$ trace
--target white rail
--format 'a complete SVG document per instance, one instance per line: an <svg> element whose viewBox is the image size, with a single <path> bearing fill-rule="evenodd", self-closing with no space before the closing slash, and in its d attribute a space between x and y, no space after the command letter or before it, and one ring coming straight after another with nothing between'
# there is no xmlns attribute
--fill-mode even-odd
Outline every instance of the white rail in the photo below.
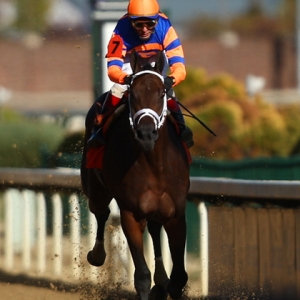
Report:
<svg viewBox="0 0 300 300"><path fill-rule="evenodd" d="M97 228L94 216L86 210L88 217L85 225L82 219L82 212L80 208L80 195L73 192L65 200L60 193L41 192L25 189L20 190L9 188L0 193L0 230L0 270L17 274L27 274L33 277L42 277L73 282L79 281L99 281L100 276L102 281L116 281L121 277L123 282L127 283L129 287L133 282L133 265L124 235L116 220L119 216L118 208L114 200L111 205L111 216L108 222L106 232L105 245L108 255L106 264L101 268L92 267L86 261L86 255L93 247ZM146 259L153 273L154 258L150 236L147 233L145 247ZM163 245L163 252L166 268L170 273L171 263L166 235L162 233ZM87 234L81 234L82 227L88 227ZM65 212L66 202L69 210ZM68 233L63 233L68 226ZM51 234L46 232L51 228Z"/></svg>

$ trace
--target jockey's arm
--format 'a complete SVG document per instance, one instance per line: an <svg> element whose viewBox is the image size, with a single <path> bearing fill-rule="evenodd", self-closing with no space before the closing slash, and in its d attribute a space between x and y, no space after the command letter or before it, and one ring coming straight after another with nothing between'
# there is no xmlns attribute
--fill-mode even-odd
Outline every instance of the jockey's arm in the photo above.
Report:
<svg viewBox="0 0 300 300"><path fill-rule="evenodd" d="M111 81L117 83L121 84L125 84L124 79L129 75L123 71L121 67L114 65L112 65L108 67L108 76Z"/></svg>
<svg viewBox="0 0 300 300"><path fill-rule="evenodd" d="M185 61L184 56L183 49L180 41L175 30L174 29L171 25L165 37L164 42L164 46L165 52L169 62L170 68L170 76L174 77L175 81L174 86L178 84L185 79L186 75Z"/></svg>
<svg viewBox="0 0 300 300"><path fill-rule="evenodd" d="M176 63L170 66L170 71L171 71L169 76L170 76L174 77L175 81L174 85L172 86L175 86L179 84L181 82L186 78L186 69L184 64L182 63Z"/></svg>
<svg viewBox="0 0 300 300"><path fill-rule="evenodd" d="M108 50L106 55L107 63L107 70L109 79L115 83L124 84L124 78L129 75L128 74L122 70L122 68L124 63L124 59L127 50L125 45L121 36L116 34L113 34L108 44Z"/></svg>

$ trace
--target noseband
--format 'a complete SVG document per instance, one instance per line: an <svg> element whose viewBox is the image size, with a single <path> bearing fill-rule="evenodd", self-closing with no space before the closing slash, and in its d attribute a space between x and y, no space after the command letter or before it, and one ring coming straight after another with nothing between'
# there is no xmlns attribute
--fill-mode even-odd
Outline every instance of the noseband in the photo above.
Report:
<svg viewBox="0 0 300 300"><path fill-rule="evenodd" d="M130 109L129 118L130 124L133 129L136 130L135 125L135 124L139 124L142 118L147 116L151 117L155 125L155 130L159 129L163 124L167 115L167 97L166 93L165 93L163 101L163 108L161 114L159 115L153 110L149 108L144 108L140 110L138 110L132 117L132 113L130 104L129 102L129 111ZM145 74L152 74L160 78L163 83L164 83L164 77L158 73L150 70L145 70L137 73L132 76L132 78L131 85L135 79L139 76ZM129 101L130 102L130 98Z"/></svg>

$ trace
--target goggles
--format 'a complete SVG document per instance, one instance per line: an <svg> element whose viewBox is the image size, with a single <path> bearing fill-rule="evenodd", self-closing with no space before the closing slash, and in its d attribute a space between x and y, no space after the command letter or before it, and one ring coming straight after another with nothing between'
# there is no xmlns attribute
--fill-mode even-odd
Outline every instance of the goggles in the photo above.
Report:
<svg viewBox="0 0 300 300"><path fill-rule="evenodd" d="M132 26L136 29L143 29L145 27L150 30L155 28L157 24L157 19L150 20L150 18L148 21L144 20L132 20L131 23L132 21Z"/></svg>

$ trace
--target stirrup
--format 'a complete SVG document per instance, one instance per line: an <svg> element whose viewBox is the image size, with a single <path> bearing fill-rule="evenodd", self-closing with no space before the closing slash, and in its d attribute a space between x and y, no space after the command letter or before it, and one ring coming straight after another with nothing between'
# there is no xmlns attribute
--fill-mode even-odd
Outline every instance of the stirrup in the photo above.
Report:
<svg viewBox="0 0 300 300"><path fill-rule="evenodd" d="M93 148L97 148L106 145L107 143L103 136L102 128L100 128L100 129L94 132L93 132L91 136L87 142L87 146Z"/></svg>
<svg viewBox="0 0 300 300"><path fill-rule="evenodd" d="M193 135L193 131L192 133L191 129L186 126L185 127L180 129L180 137L181 141L183 141L189 149L190 148L194 145Z"/></svg>

